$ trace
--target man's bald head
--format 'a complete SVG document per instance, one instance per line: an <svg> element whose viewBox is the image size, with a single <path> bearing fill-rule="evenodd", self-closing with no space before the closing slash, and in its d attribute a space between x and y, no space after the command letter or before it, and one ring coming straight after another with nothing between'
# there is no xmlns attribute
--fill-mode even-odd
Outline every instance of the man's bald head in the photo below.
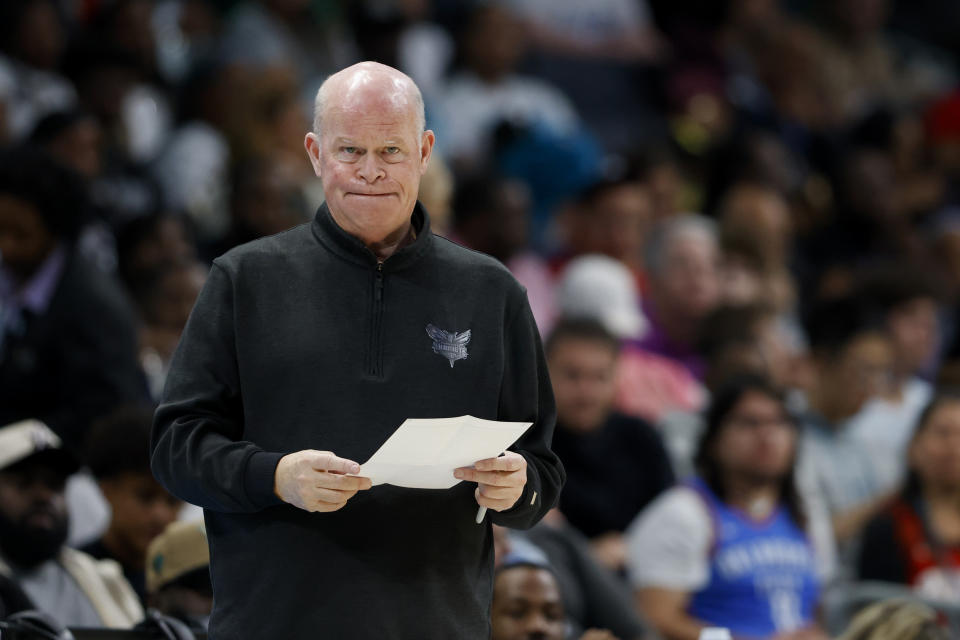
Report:
<svg viewBox="0 0 960 640"><path fill-rule="evenodd" d="M376 104L397 110L408 110L413 118L418 138L423 134L425 127L424 103L420 90L409 76L389 66L368 61L355 64L332 75L325 80L317 92L315 103L313 128L316 135L321 136L324 118L328 109L334 108L345 109L362 109Z"/></svg>

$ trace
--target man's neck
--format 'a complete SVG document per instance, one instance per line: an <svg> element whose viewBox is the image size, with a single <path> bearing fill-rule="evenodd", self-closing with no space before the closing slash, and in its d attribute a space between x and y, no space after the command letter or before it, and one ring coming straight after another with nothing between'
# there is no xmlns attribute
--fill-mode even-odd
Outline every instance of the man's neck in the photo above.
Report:
<svg viewBox="0 0 960 640"><path fill-rule="evenodd" d="M725 502L749 515L753 520L762 520L768 517L776 508L780 500L780 491L778 485L772 482L761 482L738 476L729 475L725 480Z"/></svg>
<svg viewBox="0 0 960 640"><path fill-rule="evenodd" d="M401 249L413 243L416 238L416 233L411 222L409 220L405 225L382 240L377 242L369 242L364 239L364 243L377 258L378 262L383 262L388 258Z"/></svg>

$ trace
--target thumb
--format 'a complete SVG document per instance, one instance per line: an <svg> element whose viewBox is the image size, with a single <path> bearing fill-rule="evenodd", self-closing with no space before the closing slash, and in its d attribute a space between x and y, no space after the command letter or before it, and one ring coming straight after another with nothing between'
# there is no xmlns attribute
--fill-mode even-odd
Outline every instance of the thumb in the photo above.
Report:
<svg viewBox="0 0 960 640"><path fill-rule="evenodd" d="M356 462L348 459L339 457L328 451L315 451L309 460L311 465L315 470L343 474L355 474L360 472L360 465Z"/></svg>

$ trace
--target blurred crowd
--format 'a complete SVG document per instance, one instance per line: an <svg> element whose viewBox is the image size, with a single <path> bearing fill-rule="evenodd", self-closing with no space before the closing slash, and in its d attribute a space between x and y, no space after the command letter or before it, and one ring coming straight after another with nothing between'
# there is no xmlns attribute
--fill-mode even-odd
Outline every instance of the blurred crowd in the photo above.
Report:
<svg viewBox="0 0 960 640"><path fill-rule="evenodd" d="M530 532L498 531L493 638L695 639L704 625L730 627L736 637L812 640L840 633L860 604L900 596L855 618L849 638L939 638L936 621L960 620L960 394L960 168L960 4L947 0L4 0L0 5L0 426L0 583L0 616L33 607L73 626L131 626L151 607L202 630L212 599L199 513L166 494L150 474L147 453L152 408L161 396L167 366L213 259L234 246L311 220L324 195L303 150L317 88L328 74L361 59L376 60L402 69L421 87L438 147L419 192L437 233L500 259L526 288L546 349L559 415L554 445L570 475L558 509Z"/></svg>

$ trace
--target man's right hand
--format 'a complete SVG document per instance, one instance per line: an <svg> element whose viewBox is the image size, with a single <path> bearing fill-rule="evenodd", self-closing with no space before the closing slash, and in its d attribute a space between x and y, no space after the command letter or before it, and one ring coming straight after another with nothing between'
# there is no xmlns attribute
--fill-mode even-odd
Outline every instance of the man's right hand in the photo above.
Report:
<svg viewBox="0 0 960 640"><path fill-rule="evenodd" d="M289 454L280 459L275 472L274 492L283 501L302 509L313 512L331 512L341 509L358 491L371 489L371 480L365 477L345 475L359 473L360 465L353 461L339 457L328 451L304 450Z"/></svg>

